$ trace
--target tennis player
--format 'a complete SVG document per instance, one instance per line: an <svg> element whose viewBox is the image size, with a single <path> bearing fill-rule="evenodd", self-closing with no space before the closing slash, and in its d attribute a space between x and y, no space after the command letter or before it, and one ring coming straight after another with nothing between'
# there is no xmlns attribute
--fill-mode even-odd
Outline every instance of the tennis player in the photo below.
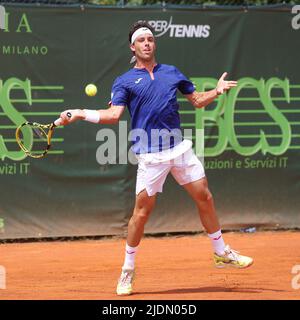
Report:
<svg viewBox="0 0 300 320"><path fill-rule="evenodd" d="M229 89L237 86L237 82L225 80L227 73L223 74L219 80L215 89L205 92L197 92L193 84L174 66L157 63L155 58L156 44L152 27L145 21L137 21L131 28L129 34L130 48L133 54L134 67L116 79L112 88L112 99L110 107L105 110L92 110L84 109L66 110L61 115L65 125L80 119L96 123L107 124L117 123L127 106L132 120L132 129L141 129L145 132L148 139L139 139L133 142L132 150L136 153L138 160L138 166L136 186L136 198L134 210L128 225L128 233L123 267L117 286L117 295L130 295L133 291L133 285L135 265L135 260L139 245L144 232L144 227L154 207L157 193L162 191L167 176L170 172L176 180L190 195L197 205L201 221L212 243L214 263L218 267L233 266L239 268L249 267L253 262L252 258L240 254L226 245L223 239L220 225L215 211L213 198L209 189L203 166L194 153L191 141L183 139L180 128L180 120L176 98L177 89L186 97L195 108L203 108ZM153 132L159 132L160 137L158 140ZM67 112L71 112L73 117L67 118Z"/></svg>

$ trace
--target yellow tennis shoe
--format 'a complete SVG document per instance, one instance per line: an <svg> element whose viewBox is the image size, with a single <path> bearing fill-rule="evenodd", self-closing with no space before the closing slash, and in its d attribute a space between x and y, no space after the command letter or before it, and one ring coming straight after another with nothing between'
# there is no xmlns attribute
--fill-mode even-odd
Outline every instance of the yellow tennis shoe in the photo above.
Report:
<svg viewBox="0 0 300 320"><path fill-rule="evenodd" d="M253 263L253 258L245 256L239 254L239 252L232 249L231 249L228 244L225 248L224 253L221 255L214 253L214 258L215 266L218 268L223 268L229 266L239 268L246 268L252 265Z"/></svg>
<svg viewBox="0 0 300 320"><path fill-rule="evenodd" d="M122 269L122 272L120 277L118 281L117 288L116 293L117 291L117 295L128 295L132 294L133 288L133 282L135 275L135 274L134 270Z"/></svg>

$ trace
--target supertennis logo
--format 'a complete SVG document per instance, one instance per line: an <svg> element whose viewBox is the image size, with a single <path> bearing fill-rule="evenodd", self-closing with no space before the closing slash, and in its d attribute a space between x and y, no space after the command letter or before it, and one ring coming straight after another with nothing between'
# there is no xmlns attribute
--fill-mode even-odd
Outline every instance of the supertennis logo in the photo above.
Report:
<svg viewBox="0 0 300 320"><path fill-rule="evenodd" d="M5 29L5 9L4 7L0 5L0 29Z"/></svg>
<svg viewBox="0 0 300 320"><path fill-rule="evenodd" d="M165 20L152 20L148 21L150 25L154 28L155 34L156 37L160 37L167 34L171 37L178 38L208 38L210 34L210 25L199 25L173 24L173 17L171 16L169 21Z"/></svg>

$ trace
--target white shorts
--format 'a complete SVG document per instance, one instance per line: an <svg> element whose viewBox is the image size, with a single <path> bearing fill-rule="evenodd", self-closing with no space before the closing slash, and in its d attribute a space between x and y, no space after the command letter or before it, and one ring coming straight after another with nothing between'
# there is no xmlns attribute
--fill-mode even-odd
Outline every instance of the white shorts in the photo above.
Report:
<svg viewBox="0 0 300 320"><path fill-rule="evenodd" d="M171 173L180 186L182 185L193 182L202 178L205 177L205 172L202 164L195 154L191 146L189 149L180 155L172 159L164 161L156 162L150 162L142 157L138 157L138 166L136 186L136 192L137 196L142 190L146 189L148 196L153 196L158 192L162 192L164 183L169 172Z"/></svg>

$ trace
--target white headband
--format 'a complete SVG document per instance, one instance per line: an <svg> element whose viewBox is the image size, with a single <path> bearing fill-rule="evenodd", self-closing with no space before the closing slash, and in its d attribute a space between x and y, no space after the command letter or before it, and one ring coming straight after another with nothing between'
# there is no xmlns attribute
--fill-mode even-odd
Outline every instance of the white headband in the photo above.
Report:
<svg viewBox="0 0 300 320"><path fill-rule="evenodd" d="M149 28L143 27L138 29L133 33L133 34L131 38L131 44L133 44L137 37L138 37L143 34L149 34L153 36L153 34Z"/></svg>

